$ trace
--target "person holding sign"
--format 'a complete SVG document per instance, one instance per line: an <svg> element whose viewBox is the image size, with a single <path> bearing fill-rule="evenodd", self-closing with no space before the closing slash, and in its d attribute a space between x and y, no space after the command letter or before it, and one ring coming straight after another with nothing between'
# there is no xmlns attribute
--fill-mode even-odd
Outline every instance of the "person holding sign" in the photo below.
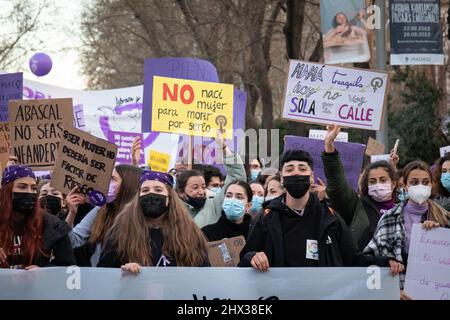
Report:
<svg viewBox="0 0 450 320"><path fill-rule="evenodd" d="M450 211L450 154L446 154L443 158L440 159L436 172L434 176L434 186L436 189L434 201L448 211Z"/></svg>
<svg viewBox="0 0 450 320"><path fill-rule="evenodd" d="M216 223L203 227L202 230L209 241L217 241L226 238L231 238L242 235L246 240L247 238L252 218L249 213L249 211L252 206L252 199L254 196L251 188L245 181L234 181L225 189L225 198L222 205L223 213Z"/></svg>
<svg viewBox="0 0 450 320"><path fill-rule="evenodd" d="M106 237L104 250L99 261L98 267L114 267L134 273L140 272L140 266L162 266L160 267L187 266L196 267L209 265L206 246L206 240L199 228L194 223L187 210L173 189L173 179L171 175L164 173L145 170L142 175L139 184L139 192L127 206L123 207Z"/></svg>
<svg viewBox="0 0 450 320"><path fill-rule="evenodd" d="M358 194L349 184L346 178L344 168L338 152L334 146L334 142L340 131L340 127L336 125L329 125L325 140L325 150L322 156L324 171L327 181L327 194L332 205L341 215L346 223L351 229L354 238L357 243L360 250L364 249L371 239L381 216L395 206L394 199L394 193L396 189L396 173L393 167L387 161L378 161L370 164L365 168L361 177L361 198Z"/></svg>
<svg viewBox="0 0 450 320"><path fill-rule="evenodd" d="M95 246L95 250L90 259L91 266L97 266L106 232L111 228L118 213L124 208L125 204L132 200L137 193L139 181L142 171L140 168L129 165L117 165L113 171L109 188L107 204L101 207L96 207L90 211L76 227L69 233L70 239L74 248L78 248L83 246L89 242ZM66 222L72 226L77 211L74 211L66 217Z"/></svg>
<svg viewBox="0 0 450 320"><path fill-rule="evenodd" d="M350 231L341 217L330 207L325 202L321 202L315 193L310 192L310 187L313 182L313 161L309 153L298 149L293 149L285 152L280 159L280 166L282 177L282 183L286 189L286 194L271 201L265 209L264 213L255 223L245 245L240 254L240 267L252 267L260 271L266 271L271 267L328 267L351 266L368 266L373 264L381 266L391 266L392 271L396 271L397 263L389 258L364 256L358 249L355 244Z"/></svg>
<svg viewBox="0 0 450 320"><path fill-rule="evenodd" d="M177 177L177 191L180 198L184 201L194 220L198 227L201 228L207 225L217 222L221 215L222 211L222 203L224 199L224 191L231 182L237 180L242 181L246 181L246 175L243 163L239 155L231 152L224 140L222 132L218 129L216 142L223 151L224 157L224 165L227 171L227 175L222 190L211 198L206 198L206 184L202 173L194 170L186 170Z"/></svg>
<svg viewBox="0 0 450 320"><path fill-rule="evenodd" d="M430 199L432 184L432 175L429 166L421 161L414 161L405 166L403 173L406 191L408 192L409 198L406 203L397 206L382 216L375 231L373 238L364 250L364 253L370 254L376 256L383 256L391 258L406 266L409 250L412 226L415 224L422 223L424 229L430 229L440 227L450 227L449 221L450 217L450 213ZM403 290L404 275L402 273L400 286Z"/></svg>
<svg viewBox="0 0 450 320"><path fill-rule="evenodd" d="M41 210L38 202L37 185L35 175L29 167L21 165L13 165L6 168L3 173L0 192L0 268L21 269L29 270L37 267L60 266L67 266L75 264L74 254L67 234L69 230L66 224L56 217Z"/></svg>

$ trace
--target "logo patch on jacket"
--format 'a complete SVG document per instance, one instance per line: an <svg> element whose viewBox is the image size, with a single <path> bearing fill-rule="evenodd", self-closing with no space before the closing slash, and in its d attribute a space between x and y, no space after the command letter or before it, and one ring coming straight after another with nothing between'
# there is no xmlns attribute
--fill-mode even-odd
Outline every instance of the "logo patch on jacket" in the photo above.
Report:
<svg viewBox="0 0 450 320"><path fill-rule="evenodd" d="M306 259L319 260L318 251L318 242L317 240L313 240L307 239L306 250Z"/></svg>

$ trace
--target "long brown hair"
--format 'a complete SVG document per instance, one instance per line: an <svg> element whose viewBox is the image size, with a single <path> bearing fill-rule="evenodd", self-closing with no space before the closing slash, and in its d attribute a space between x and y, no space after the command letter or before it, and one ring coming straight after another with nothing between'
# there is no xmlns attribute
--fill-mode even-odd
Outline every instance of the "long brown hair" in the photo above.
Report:
<svg viewBox="0 0 450 320"><path fill-rule="evenodd" d="M169 208L163 221L162 229L161 230L164 238L164 242L162 250L163 254L174 259L178 266L200 266L207 260L206 245L206 239L201 231L194 222L182 201L171 187L166 186L169 194ZM151 243L149 229L147 220L142 211L139 201L139 194L137 194L133 200L122 209L106 237L106 242L115 248L118 255L122 261L135 262L143 266L152 266L154 261L152 256L150 244Z"/></svg>
<svg viewBox="0 0 450 320"><path fill-rule="evenodd" d="M38 202L36 202L33 212L30 216L27 216L24 225L22 244L22 250L28 265L30 265L39 253L45 255L43 248L43 241L42 237L43 233L43 216ZM4 249L7 255L9 254L13 244L14 231L12 199L13 181L0 188L0 247Z"/></svg>
<svg viewBox="0 0 450 320"><path fill-rule="evenodd" d="M105 235L112 225L117 215L122 209L125 204L132 200L134 196L138 193L139 187L139 180L143 170L134 166L121 164L114 168L122 179L122 182L116 200L112 203L105 205L100 209L91 231L90 243L103 243Z"/></svg>
<svg viewBox="0 0 450 320"><path fill-rule="evenodd" d="M368 193L369 175L371 170L382 168L387 172L390 178L392 183L397 184L397 182L398 178L395 170L394 169L387 161L381 160L382 161L377 161L370 164L366 166L361 177L360 184L360 190L362 195L365 196L369 196ZM396 191L394 187L393 192Z"/></svg>

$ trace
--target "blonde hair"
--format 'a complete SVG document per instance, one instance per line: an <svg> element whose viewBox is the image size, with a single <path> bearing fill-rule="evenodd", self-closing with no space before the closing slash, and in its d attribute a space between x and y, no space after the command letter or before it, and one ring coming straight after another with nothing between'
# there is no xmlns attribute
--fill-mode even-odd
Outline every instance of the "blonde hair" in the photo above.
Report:
<svg viewBox="0 0 450 320"><path fill-rule="evenodd" d="M162 251L164 255L175 260L178 266L199 266L207 262L206 239L201 230L197 227L185 206L176 193L171 187L166 186L169 194L169 202L168 209L165 215L161 229L164 239ZM148 222L142 211L139 201L139 193L123 209L117 216L110 230L106 236L106 243L114 247L120 260L130 262L136 262L143 266L152 266L154 261L152 255L150 244L150 236Z"/></svg>

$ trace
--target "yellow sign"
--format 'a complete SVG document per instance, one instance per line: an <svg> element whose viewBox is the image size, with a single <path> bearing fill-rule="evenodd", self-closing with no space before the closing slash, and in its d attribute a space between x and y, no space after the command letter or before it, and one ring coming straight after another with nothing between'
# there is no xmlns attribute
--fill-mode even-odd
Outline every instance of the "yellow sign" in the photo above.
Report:
<svg viewBox="0 0 450 320"><path fill-rule="evenodd" d="M154 150L150 150L148 159L149 159L148 165L149 165L152 171L156 171L163 172L167 173L169 169L170 158L171 158L169 154L159 152Z"/></svg>
<svg viewBox="0 0 450 320"><path fill-rule="evenodd" d="M234 94L233 85L180 79L154 76L153 83L152 106L152 116L151 131L158 132L167 132L194 136L215 137L218 129L225 130L225 137L232 140L233 134L233 100Z"/></svg>

